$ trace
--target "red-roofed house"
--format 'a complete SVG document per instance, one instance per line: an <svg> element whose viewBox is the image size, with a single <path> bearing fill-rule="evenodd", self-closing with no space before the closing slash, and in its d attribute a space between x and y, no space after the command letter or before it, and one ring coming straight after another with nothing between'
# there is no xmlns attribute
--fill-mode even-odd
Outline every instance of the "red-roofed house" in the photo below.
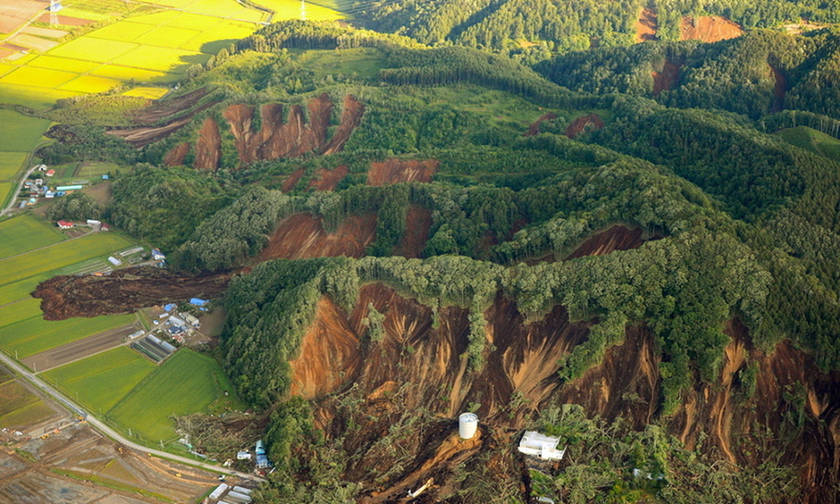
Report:
<svg viewBox="0 0 840 504"><path fill-rule="evenodd" d="M58 227L61 229L69 229L74 227L74 223L69 221L67 221L61 220L57 222Z"/></svg>
<svg viewBox="0 0 840 504"><path fill-rule="evenodd" d="M54 169L50 169L46 171L45 174L47 177L51 177L55 175L55 171Z"/></svg>

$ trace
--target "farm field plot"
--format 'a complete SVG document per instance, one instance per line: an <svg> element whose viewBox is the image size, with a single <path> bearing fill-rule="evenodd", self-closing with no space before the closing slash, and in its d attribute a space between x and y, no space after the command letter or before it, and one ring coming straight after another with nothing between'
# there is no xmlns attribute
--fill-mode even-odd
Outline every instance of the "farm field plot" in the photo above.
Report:
<svg viewBox="0 0 840 504"><path fill-rule="evenodd" d="M176 80L176 76L168 75L163 72L142 69L118 65L109 64L100 66L91 71L91 74L94 75L122 80L127 80L134 79L138 81L160 83Z"/></svg>
<svg viewBox="0 0 840 504"><path fill-rule="evenodd" d="M119 168L117 164L108 162L89 162L81 165L76 172L76 176L82 178L86 178L99 177L103 174L115 171Z"/></svg>
<svg viewBox="0 0 840 504"><path fill-rule="evenodd" d="M139 46L133 43L101 39L88 35L73 40L52 50L49 55L99 62L106 62L118 57Z"/></svg>
<svg viewBox="0 0 840 504"><path fill-rule="evenodd" d="M168 92L168 88L157 87L143 86L139 86L123 93L124 96L130 96L153 99L157 99L162 97Z"/></svg>
<svg viewBox="0 0 840 504"><path fill-rule="evenodd" d="M65 235L55 227L50 225L43 221L29 215L24 214L5 221L0 222L0 258L5 258L9 256L23 253L33 249L53 244L65 239Z"/></svg>
<svg viewBox="0 0 840 504"><path fill-rule="evenodd" d="M0 152L0 180L8 180L14 177L14 176L22 167L27 156L27 152Z"/></svg>
<svg viewBox="0 0 840 504"><path fill-rule="evenodd" d="M52 417L58 417L61 415L42 400L38 399L35 401L15 409L0 417L0 427L12 429L23 429L47 420Z"/></svg>
<svg viewBox="0 0 840 504"><path fill-rule="evenodd" d="M23 255L10 258L0 259L0 270L7 272L2 279L3 284L12 283L27 277L67 266L98 256L105 255L115 250L126 248L133 243L118 233L98 233L89 235L70 241L61 242L46 248L39 249Z"/></svg>
<svg viewBox="0 0 840 504"><path fill-rule="evenodd" d="M41 55L28 64L32 67L44 68L53 70L66 71L74 73L85 72L89 71L97 67L97 63L87 61L79 59L75 59L46 55Z"/></svg>
<svg viewBox="0 0 840 504"><path fill-rule="evenodd" d="M24 66L4 76L0 81L1 84L23 85L48 88L52 88L60 85L70 80L79 74L74 73L37 67Z"/></svg>
<svg viewBox="0 0 840 504"><path fill-rule="evenodd" d="M49 272L24 279L14 283L5 285L0 290L0 306L20 300L29 296L39 283L53 276L53 272Z"/></svg>
<svg viewBox="0 0 840 504"><path fill-rule="evenodd" d="M8 195L13 189L13 184L8 182L0 182L0 204L4 204Z"/></svg>
<svg viewBox="0 0 840 504"><path fill-rule="evenodd" d="M293 0L258 0L254 3L270 9L275 12L274 21L285 19L296 19L300 17L300 2ZM337 9L338 6L334 4L331 6L325 4L332 2L318 3L314 3L306 1L306 18L314 21L343 19L347 16Z"/></svg>
<svg viewBox="0 0 840 504"><path fill-rule="evenodd" d="M117 348L40 374L72 398L76 398L85 406L93 411L108 411L137 385L142 380L156 368L153 363L126 347Z"/></svg>
<svg viewBox="0 0 840 504"><path fill-rule="evenodd" d="M181 349L144 380L112 409L107 413L107 417L124 430L130 428L147 442L156 443L161 440L165 442L176 437L173 422L168 418L174 415L183 415L207 410L221 401L229 401L233 407L240 407L232 387L216 361L211 358L188 349ZM225 391L229 394L226 398Z"/></svg>
<svg viewBox="0 0 840 504"><path fill-rule="evenodd" d="M55 90L57 89L41 88L23 85L5 84L0 78L0 103L27 106L36 109L44 109L53 105L57 100L79 96L78 92Z"/></svg>
<svg viewBox="0 0 840 504"><path fill-rule="evenodd" d="M58 321L49 321L43 320L40 315L6 326L0 332L0 348L8 354L21 359L70 342L82 339L101 332L130 324L135 320L135 316L131 314L104 316L92 318L75 318Z"/></svg>
<svg viewBox="0 0 840 504"><path fill-rule="evenodd" d="M40 307L40 300L32 298L24 298L7 304L0 307L0 332L5 332L4 327L9 325L41 314Z"/></svg>
<svg viewBox="0 0 840 504"><path fill-rule="evenodd" d="M170 48L147 46L139 46L134 49L122 55L119 59L120 63L124 65L148 69L175 72L177 73L185 71L187 66L198 63L204 64L210 57L210 55L198 52Z"/></svg>
<svg viewBox="0 0 840 504"><path fill-rule="evenodd" d="M0 386L0 417L1 417L17 409L21 408L38 401L38 397L31 393L21 384L15 380L6 382Z"/></svg>
<svg viewBox="0 0 840 504"><path fill-rule="evenodd" d="M91 75L82 75L60 86L60 89L83 92L84 93L99 93L107 91L121 84L118 80Z"/></svg>
<svg viewBox="0 0 840 504"><path fill-rule="evenodd" d="M14 124L15 128L6 128L0 138L0 151L13 152L29 151L35 148L40 141L42 133L46 130L49 125L49 121L47 120L29 117L11 110L2 109L0 112L0 124Z"/></svg>
<svg viewBox="0 0 840 504"><path fill-rule="evenodd" d="M21 359L22 363L31 369L37 369L42 372L74 362L117 347L124 343L127 337L138 329L137 324L133 324L101 332Z"/></svg>

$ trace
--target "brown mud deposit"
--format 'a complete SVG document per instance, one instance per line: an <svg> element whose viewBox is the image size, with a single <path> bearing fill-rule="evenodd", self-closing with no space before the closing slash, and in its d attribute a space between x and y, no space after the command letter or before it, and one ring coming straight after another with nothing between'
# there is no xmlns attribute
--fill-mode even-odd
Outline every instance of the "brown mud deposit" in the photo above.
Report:
<svg viewBox="0 0 840 504"><path fill-rule="evenodd" d="M714 42L739 37L744 33L741 27L737 24L724 17L718 16L705 16L693 17L687 16L682 19L680 29L680 40L699 40L705 42Z"/></svg>
<svg viewBox="0 0 840 504"><path fill-rule="evenodd" d="M166 154L163 160L164 164L169 167L182 165L186 156L190 152L191 144L184 142L179 144Z"/></svg>
<svg viewBox="0 0 840 504"><path fill-rule="evenodd" d="M302 168L296 170L292 173L284 180L281 186L281 192L287 193L293 190L304 174L304 170Z"/></svg>
<svg viewBox="0 0 840 504"><path fill-rule="evenodd" d="M565 135L573 140L582 133L590 131L596 131L604 127L604 121L596 114L592 113L592 114L585 115L577 118L569 124L565 131Z"/></svg>
<svg viewBox="0 0 840 504"><path fill-rule="evenodd" d="M406 216L406 225L404 234L395 251L395 255L398 255L409 258L419 258L424 248L429 237L430 228L432 223L432 216L429 210L421 206L415 205L411 205L408 210Z"/></svg>
<svg viewBox="0 0 840 504"><path fill-rule="evenodd" d="M340 256L361 257L369 244L373 242L375 236L376 214L368 214L357 216L349 216L342 221L334 232L327 232L324 228L321 218L307 213L293 215L281 221L257 260L262 261L279 258L293 259Z"/></svg>
<svg viewBox="0 0 840 504"><path fill-rule="evenodd" d="M178 275L156 267L140 267L119 270L105 276L56 276L39 284L31 296L42 299L41 306L45 320L61 320L71 317L91 317L101 315L132 312L140 308L170 302L183 302L193 297L214 298L222 294L227 287L231 274L222 274L199 276Z"/></svg>
<svg viewBox="0 0 840 504"><path fill-rule="evenodd" d="M639 430L661 416L660 354L651 331L642 325L627 326L623 343L609 349L601 362L573 381L565 382L558 375L564 357L587 338L589 324L571 322L563 306L555 306L543 319L530 323L519 312L513 302L500 295L484 313L487 320L484 368L470 372L464 359L469 333L468 310L451 306L438 308L436 317L430 307L404 297L383 284L365 284L352 311L348 313L325 297L319 302L314 324L304 336L299 357L292 362L293 393L315 401L316 423L327 437L340 437L351 458L344 477L361 483L366 490L360 502L401 502L401 496L432 478L435 482L419 502L436 502L458 487L456 469L489 461L500 465L499 478L521 479L516 462L504 457L516 431L527 426L535 413L551 404L578 403L589 413L611 420L621 417ZM820 373L810 358L783 342L769 355L752 348L746 328L735 318L723 330L731 339L714 385L699 384L689 391L673 416L667 417L669 431L693 448L702 435L708 437L703 451L742 464L760 464L769 453L762 445L781 450L782 460L797 469L805 492L803 502L824 502L837 482L840 432L840 390L832 386L840 376ZM480 434L474 440L455 442L456 416L472 404L479 406ZM790 399L797 387L802 387L804 432L792 436L790 444L760 437L765 426L775 433L790 432L784 424L799 414L797 399ZM383 339L371 341L365 321L370 303L385 316ZM746 396L741 380L748 362L757 363L756 393ZM341 404L353 393L358 400L350 411ZM394 425L412 425L401 434L395 434ZM382 443L399 449L384 450Z"/></svg>
<svg viewBox="0 0 840 504"><path fill-rule="evenodd" d="M199 132L199 138L196 143L194 167L200 170L210 170L215 171L218 167L222 155L221 148L221 138L218 126L216 122L213 118L209 117L204 120L201 130Z"/></svg>
<svg viewBox="0 0 840 504"><path fill-rule="evenodd" d="M647 8L643 8L636 23L636 37L635 42L639 43L641 42L653 40L658 40L657 34L658 28L658 19L656 11L646 7Z"/></svg>
<svg viewBox="0 0 840 504"><path fill-rule="evenodd" d="M411 160L389 159L382 162L373 162L370 167L367 180L368 185L379 186L403 182L421 182L426 183L431 182L433 176L436 172L439 165L438 161L433 159L425 160Z"/></svg>
<svg viewBox="0 0 840 504"><path fill-rule="evenodd" d="M255 161L297 157L310 152L317 152L323 154L331 154L340 151L360 121L365 107L350 94L345 97L341 120L332 138L327 138L333 106L327 94L323 94L308 101L306 115L302 106L294 105L286 110L282 104L265 104L260 107L261 128L258 132L253 129L254 116L256 112L253 106L241 104L230 105L221 113L228 123L235 142L241 167L247 165ZM202 143L203 134L201 132L196 147L196 158L212 155L203 151L208 146Z"/></svg>
<svg viewBox="0 0 840 504"><path fill-rule="evenodd" d="M331 170L323 169L318 169L315 174L315 178L309 183L309 188L318 191L331 191L348 175L348 166L341 165Z"/></svg>
<svg viewBox="0 0 840 504"><path fill-rule="evenodd" d="M219 100L208 100L203 104L197 106L202 98L208 94L208 89L200 88L184 95L170 99L153 101L149 106L132 115L132 121L139 127L120 129L114 129L107 131L107 133L124 139L136 147L142 147L164 138L188 124L197 113L214 105Z"/></svg>
<svg viewBox="0 0 840 504"><path fill-rule="evenodd" d="M545 121L549 121L557 118L557 115L553 113L546 113L539 117L535 122L530 125L528 129L523 135L527 137L535 136L540 133L540 124Z"/></svg>
<svg viewBox="0 0 840 504"><path fill-rule="evenodd" d="M572 252L566 259L571 259L586 256L592 256L605 255L617 250L626 250L638 248L647 241L641 228L630 229L622 225L615 225L606 230L595 234L587 239Z"/></svg>
<svg viewBox="0 0 840 504"><path fill-rule="evenodd" d="M680 61L676 63L666 60L664 64L661 72L652 71L652 75L654 83L652 94L657 97L663 90L671 90L675 88L679 80L680 71L685 62Z"/></svg>

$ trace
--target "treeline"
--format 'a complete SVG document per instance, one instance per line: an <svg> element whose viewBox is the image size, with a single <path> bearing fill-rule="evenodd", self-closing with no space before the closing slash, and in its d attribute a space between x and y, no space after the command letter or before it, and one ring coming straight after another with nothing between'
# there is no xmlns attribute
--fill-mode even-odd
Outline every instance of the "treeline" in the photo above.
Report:
<svg viewBox="0 0 840 504"><path fill-rule="evenodd" d="M653 97L665 105L686 108L719 108L756 118L786 108L794 108L837 117L840 111L835 105L839 100L831 83L840 79L840 68L836 65L840 36L836 31L824 30L803 35L794 35L768 30L750 31L741 37L712 44L700 44L695 41L650 43L618 48L602 48L560 56L535 66L539 72L558 84L573 90L590 93L625 93Z"/></svg>
<svg viewBox="0 0 840 504"><path fill-rule="evenodd" d="M202 221L231 202L233 191L222 186L217 179L187 168L160 168L140 163L132 173L120 177L113 185L113 202L107 210L106 217L116 226L139 238L149 242L167 252L171 252L188 238Z"/></svg>
<svg viewBox="0 0 840 504"><path fill-rule="evenodd" d="M261 52L276 52L284 48L289 49L347 49L359 47L375 47L382 48L405 47L423 47L409 38L367 30L358 30L341 26L332 22L321 22L297 20L285 20L266 26L238 43L238 50L249 49Z"/></svg>
<svg viewBox="0 0 840 504"><path fill-rule="evenodd" d="M590 107L596 108L609 106L610 98L574 94L563 88L550 83L531 70L507 58L488 54L477 50L457 47L446 47L421 51L401 51L391 58L391 64L397 68L384 69L380 73L380 77L387 82L399 85L411 85L442 86L465 82L481 85L514 93L539 102L551 107L582 108Z"/></svg>
<svg viewBox="0 0 840 504"><path fill-rule="evenodd" d="M802 19L820 23L835 23L840 21L840 7L836 3L817 0L757 0L749 3L736 0L657 0L647 3L636 0L606 3L584 0L561 2L554 0L469 0L440 0L421 2L414 0L378 0L373 2L354 0L352 8L356 19L365 26L381 32L405 34L423 43L432 45L450 43L502 52L525 61L537 62L556 55L598 47L631 46L635 41L638 18L643 6L652 9L657 15L657 38L673 41L680 40L683 18L712 14L721 15L746 28L774 27L785 22L795 23Z"/></svg>

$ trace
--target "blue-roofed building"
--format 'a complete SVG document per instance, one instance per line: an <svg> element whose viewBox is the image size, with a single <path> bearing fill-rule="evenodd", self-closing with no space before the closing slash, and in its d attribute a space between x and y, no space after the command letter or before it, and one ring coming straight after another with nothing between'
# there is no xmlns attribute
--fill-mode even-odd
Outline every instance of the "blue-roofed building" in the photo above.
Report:
<svg viewBox="0 0 840 504"><path fill-rule="evenodd" d="M166 312L170 312L176 308L178 306L174 303L172 303L164 305L164 309Z"/></svg>
<svg viewBox="0 0 840 504"><path fill-rule="evenodd" d="M209 302L210 301L199 298L191 298L189 302L191 304L195 306L201 307L206 306Z"/></svg>

